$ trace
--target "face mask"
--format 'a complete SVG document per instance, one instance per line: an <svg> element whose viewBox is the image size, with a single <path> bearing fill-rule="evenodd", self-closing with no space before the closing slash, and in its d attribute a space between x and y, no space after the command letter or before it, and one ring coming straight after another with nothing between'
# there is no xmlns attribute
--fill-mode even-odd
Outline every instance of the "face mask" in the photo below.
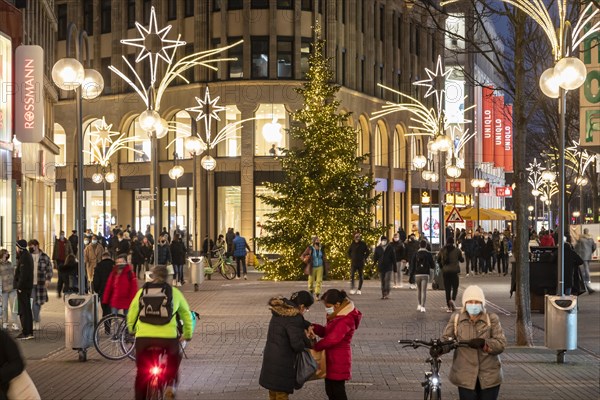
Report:
<svg viewBox="0 0 600 400"><path fill-rule="evenodd" d="M395 237L393 239L394 242L398 242L399 240L399 238Z"/></svg>
<svg viewBox="0 0 600 400"><path fill-rule="evenodd" d="M92 244L97 244L98 241L96 240L92 240Z"/></svg>
<svg viewBox="0 0 600 400"><path fill-rule="evenodd" d="M384 246L388 245L387 244L387 242L388 241L385 240L381 241L381 245Z"/></svg>
<svg viewBox="0 0 600 400"><path fill-rule="evenodd" d="M84 244L86 245L90 243L89 242L88 240L84 240Z"/></svg>
<svg viewBox="0 0 600 400"><path fill-rule="evenodd" d="M30 247L29 250L30 253L34 253L35 249L34 247Z"/></svg>
<svg viewBox="0 0 600 400"><path fill-rule="evenodd" d="M61 234L60 237L61 241L62 240L64 239L64 235Z"/></svg>
<svg viewBox="0 0 600 400"><path fill-rule="evenodd" d="M118 238L118 240L120 243L123 239L122 238Z"/></svg>
<svg viewBox="0 0 600 400"><path fill-rule="evenodd" d="M329 315L330 315L334 313L334 308L333 306L331 307L326 307L325 310L328 316Z"/></svg>
<svg viewBox="0 0 600 400"><path fill-rule="evenodd" d="M482 311L482 305L480 304L466 304L466 309L469 315L474 315L472 316L479 315Z"/></svg>
<svg viewBox="0 0 600 400"><path fill-rule="evenodd" d="M121 264L117 264L117 267L120 269L122 269L128 264L124 263L119 263Z"/></svg>
<svg viewBox="0 0 600 400"><path fill-rule="evenodd" d="M165 240L160 240L162 241L159 243L164 244L167 242Z"/></svg>

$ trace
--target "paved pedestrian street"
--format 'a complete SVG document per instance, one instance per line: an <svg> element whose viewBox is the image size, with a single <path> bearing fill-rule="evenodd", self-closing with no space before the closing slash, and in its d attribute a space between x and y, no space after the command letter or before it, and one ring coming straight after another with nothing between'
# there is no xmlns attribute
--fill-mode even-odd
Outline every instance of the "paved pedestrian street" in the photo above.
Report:
<svg viewBox="0 0 600 400"><path fill-rule="evenodd" d="M193 292L191 285L184 285L184 292L192 308L201 315L193 340L186 349L188 358L182 361L178 399L266 399L269 393L258 385L263 352L270 315L266 302L273 295L286 295L305 288L305 282L278 282L260 281L260 273L250 273L248 281L226 281L219 277L202 284L200 292ZM424 361L428 353L425 349L400 348L396 340L417 338L428 339L438 337L450 316L444 311L444 291L428 291L426 313L416 312L416 291L408 288L393 289L389 300L380 300L379 282L366 280L362 295L351 296L364 316L353 340L353 379L347 384L349 399L423 399L420 380L428 366ZM533 313L536 348L521 348L514 346L514 300L509 298L509 278L489 275L485 277L461 277L461 292L468 284L477 283L483 287L488 299L488 309L499 314L510 345L502 356L504 375L500 398L509 400L530 399L600 399L600 327L599 316L600 294L580 296L578 317L580 350L568 352L564 366L556 364L556 353L543 347L543 315ZM65 349L62 325L64 318L64 302L51 291L51 302L42 309L42 330L37 332L35 340L20 343L27 360L27 368L43 399L132 399L135 364L131 360L109 361L90 349L87 362L78 362L76 351ZM293 395L294 399L326 399L323 381L312 381ZM447 379L452 356L444 355L442 367L443 393L445 399L458 399L457 390ZM325 323L325 309L319 302L306 315L307 320ZM349 282L329 281L324 283L324 288L348 288ZM599 289L597 273L594 273L594 288Z"/></svg>

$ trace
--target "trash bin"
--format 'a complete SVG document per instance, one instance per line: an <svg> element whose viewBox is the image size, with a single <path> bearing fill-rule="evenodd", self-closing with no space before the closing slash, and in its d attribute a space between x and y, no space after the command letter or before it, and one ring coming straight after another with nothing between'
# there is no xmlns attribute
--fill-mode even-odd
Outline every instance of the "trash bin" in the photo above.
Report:
<svg viewBox="0 0 600 400"><path fill-rule="evenodd" d="M191 271L191 280L194 285L194 290L198 292L198 286L203 282L204 278L204 270L206 262L206 259L203 255L198 257L188 257L188 264Z"/></svg>
<svg viewBox="0 0 600 400"><path fill-rule="evenodd" d="M577 296L560 296L546 295L545 308L545 344L548 348L561 351L574 350L577 348Z"/></svg>
<svg viewBox="0 0 600 400"><path fill-rule="evenodd" d="M65 344L66 348L71 348L78 351L79 361L87 361L87 348L93 346L93 340L94 330L97 322L98 299L96 294L87 295L71 294L65 297Z"/></svg>

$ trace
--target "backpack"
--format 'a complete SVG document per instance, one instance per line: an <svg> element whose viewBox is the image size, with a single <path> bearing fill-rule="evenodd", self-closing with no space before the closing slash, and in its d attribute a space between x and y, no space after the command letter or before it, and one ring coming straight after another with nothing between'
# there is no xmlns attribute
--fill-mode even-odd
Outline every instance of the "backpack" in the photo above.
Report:
<svg viewBox="0 0 600 400"><path fill-rule="evenodd" d="M169 323L173 316L173 298L172 287L165 283L146 283L142 288L142 292L139 299L139 320L145 323L156 325L165 325Z"/></svg>
<svg viewBox="0 0 600 400"><path fill-rule="evenodd" d="M429 274L429 269L425 264L425 256L421 253L423 252L417 252L416 259L415 275L416 274Z"/></svg>

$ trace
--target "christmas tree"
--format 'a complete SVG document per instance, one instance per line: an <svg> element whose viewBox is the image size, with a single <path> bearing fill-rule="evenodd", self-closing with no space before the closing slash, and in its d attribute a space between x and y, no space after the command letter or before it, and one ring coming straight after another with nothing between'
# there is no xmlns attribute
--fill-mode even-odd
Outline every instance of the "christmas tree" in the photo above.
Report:
<svg viewBox="0 0 600 400"><path fill-rule="evenodd" d="M262 267L266 279L281 280L299 279L303 274L303 268L299 256L311 242L312 235L319 236L330 265L329 278L346 280L349 276L350 266L347 250L355 232L360 232L367 243L373 243L380 231L373 227L374 215L372 211L378 198L370 196L375 184L371 176L365 176L361 171L360 165L367 155L356 157L356 130L347 124L348 114L338 112L339 102L334 98L340 87L332 83L334 74L324 53L325 42L321 37L317 27L306 81L297 91L304 99L304 107L290 115L294 121L288 131L293 143L301 143L302 147L282 149L282 167L285 177L283 182L267 184L274 194L261 196L262 201L279 211L268 214L262 227L266 235L256 240L262 251L279 254L280 258L266 262Z"/></svg>

